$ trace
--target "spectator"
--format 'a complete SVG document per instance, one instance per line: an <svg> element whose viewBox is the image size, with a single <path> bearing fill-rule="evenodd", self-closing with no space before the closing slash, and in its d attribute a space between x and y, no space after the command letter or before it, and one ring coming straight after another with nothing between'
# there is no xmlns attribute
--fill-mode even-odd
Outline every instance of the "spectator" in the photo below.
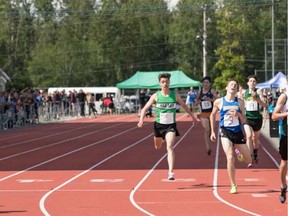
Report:
<svg viewBox="0 0 288 216"><path fill-rule="evenodd" d="M89 112L89 116L91 119L91 113L93 112L95 118L96 118L97 110L95 108L95 99L94 94L89 94L89 96L87 96L88 104Z"/></svg>
<svg viewBox="0 0 288 216"><path fill-rule="evenodd" d="M103 103L104 107L108 108L108 110L111 116L113 114L114 104L110 97L109 96L105 98L104 97Z"/></svg>
<svg viewBox="0 0 288 216"><path fill-rule="evenodd" d="M84 90L80 89L78 95L77 93L77 98L79 103L80 109L80 114L83 118L85 115L85 110L86 94L82 91Z"/></svg>

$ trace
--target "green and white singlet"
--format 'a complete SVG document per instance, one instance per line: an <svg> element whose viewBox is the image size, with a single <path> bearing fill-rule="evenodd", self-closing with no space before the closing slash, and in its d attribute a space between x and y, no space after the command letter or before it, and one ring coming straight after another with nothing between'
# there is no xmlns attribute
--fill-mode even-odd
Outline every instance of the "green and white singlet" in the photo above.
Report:
<svg viewBox="0 0 288 216"><path fill-rule="evenodd" d="M170 91L170 92L169 96L166 97L161 94L161 90L157 92L156 112L156 122L162 124L172 124L176 123L176 98L175 91Z"/></svg>
<svg viewBox="0 0 288 216"><path fill-rule="evenodd" d="M249 90L247 89L244 94L244 98L245 104L246 115L247 119L262 119L262 116L259 104L258 105L257 101L254 101L253 98L249 92ZM256 94L256 97L259 98L259 96L260 95ZM256 93L256 88L255 91Z"/></svg>

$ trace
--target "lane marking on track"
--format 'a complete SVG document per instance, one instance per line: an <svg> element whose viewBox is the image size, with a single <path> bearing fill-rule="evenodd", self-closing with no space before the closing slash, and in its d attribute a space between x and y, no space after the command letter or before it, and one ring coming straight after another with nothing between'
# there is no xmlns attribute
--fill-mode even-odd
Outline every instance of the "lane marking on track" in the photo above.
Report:
<svg viewBox="0 0 288 216"><path fill-rule="evenodd" d="M22 183L38 183L41 182L39 183L46 182L52 182L53 180L38 179L18 179L17 182Z"/></svg>
<svg viewBox="0 0 288 216"><path fill-rule="evenodd" d="M115 183L124 182L124 179L91 179L90 182L95 183Z"/></svg>
<svg viewBox="0 0 288 216"><path fill-rule="evenodd" d="M249 182L257 182L261 180L258 178L244 178L244 181Z"/></svg>
<svg viewBox="0 0 288 216"><path fill-rule="evenodd" d="M177 182L194 182L197 180L194 178L186 178L188 179L182 178L183 179L179 178L181 179L178 178L172 181L167 179L163 179L160 181L165 182L172 182L170 183Z"/></svg>
<svg viewBox="0 0 288 216"><path fill-rule="evenodd" d="M21 174L28 171L41 166L47 164L51 162L67 156L75 153L80 151L94 146L119 136L133 130L135 130L138 128L134 127L129 129L128 129L112 136L108 137L93 143L87 145L58 156L45 161L30 167L21 171L19 171L13 174L9 175L5 177L0 178L0 182ZM50 147L63 142L66 142L73 139L67 139L60 142L50 145L49 145ZM146 139L153 134L149 134L146 138L143 139ZM113 125L115 126L111 126L114 127L117 125ZM106 129L109 128L108 126ZM45 148L48 147L47 145ZM34 148L33 152L35 150ZM82 137L81 135L80 137ZM109 156L108 158L110 158ZM1 158L0 160L1 162ZM105 161L104 159L103 161Z"/></svg>
<svg viewBox="0 0 288 216"><path fill-rule="evenodd" d="M252 197L259 198L264 198L269 197L265 194L251 194Z"/></svg>
<svg viewBox="0 0 288 216"><path fill-rule="evenodd" d="M46 199L54 192L67 185L78 178L84 175L96 167L115 157L120 154L137 145L145 140L149 138L154 134L152 133L132 144L113 154L103 160L99 162L87 169L58 186L53 189L55 190L50 191L43 196L40 201L39 204L40 209L42 213L46 216L50 216L49 212L46 210L45 203ZM112 136L96 142L82 148L69 152L69 154L71 154L87 148L98 144L110 139L114 138L136 129L136 126L132 128L128 129ZM61 155L61 157L68 155L68 152L67 154ZM59 158L57 158L52 159L55 160ZM48 162L46 163L50 162L52 161L46 161Z"/></svg>
<svg viewBox="0 0 288 216"><path fill-rule="evenodd" d="M229 206L238 210L246 213L249 215L258 216L262 216L256 213L245 209L231 203L221 197L218 192L218 181L219 175L218 177L219 171L218 173L219 169L218 167L219 163L220 139L220 134L218 134L217 142L216 147L216 152L214 166L213 186L213 193L216 198L217 199L221 202ZM220 126L219 127L220 129Z"/></svg>
<svg viewBox="0 0 288 216"><path fill-rule="evenodd" d="M135 208L136 208L143 213L150 216L156 216L147 210L139 206L139 203L136 202L134 198L134 194L138 191L140 187L152 173L160 163L161 162L167 157L167 153L161 157L158 161L149 171L135 187L134 187L129 196L130 201ZM195 125L194 122L192 125L184 134L179 140L178 142L174 144L173 148L175 149L181 141L185 138Z"/></svg>
<svg viewBox="0 0 288 216"><path fill-rule="evenodd" d="M269 152L260 142L260 145L265 152L270 158L274 163L279 170L280 165L276 160ZM288 175L286 175L286 179L288 182Z"/></svg>
<svg viewBox="0 0 288 216"><path fill-rule="evenodd" d="M131 192L131 190L129 189L60 189L56 191L59 192L127 192L127 191ZM142 189L137 190L140 192L177 192L181 193L186 192L211 192L212 189L184 189L166 190L162 189L156 190ZM51 190L46 189L35 189L25 190L20 189L18 190L12 190L6 189L8 190L0 190L0 193L11 192L16 192L14 193L21 192L46 192ZM251 192L251 189L241 189L241 193L246 192L250 194ZM276 193L280 191L278 190L280 189L276 188L271 190L269 190ZM263 189L255 190L254 189L255 192L259 191L263 191L267 189L265 188L261 188ZM251 194L255 194L255 196L258 196L259 193L253 193ZM217 190L220 191L228 191L225 189L221 189L223 190ZM269 195L268 194L264 194L264 196L269 197ZM53 188L50 189L53 190L55 189ZM263 195L263 193L260 194Z"/></svg>
<svg viewBox="0 0 288 216"><path fill-rule="evenodd" d="M37 141L45 139L46 140L48 138L57 136L62 135L67 133L71 133L73 131L82 130L87 128L91 128L95 126L92 124L88 124L90 125L78 127L73 129L67 129L66 131L62 131L57 133L53 133L49 135L39 137L27 140L16 142L18 143L9 144L2 146L0 146L0 149L13 147L16 146L28 143L28 144L34 141ZM122 118L117 118L116 120L128 118L126 117L120 117ZM93 132L99 132L103 130L103 128L95 131ZM125 124L127 122L116 124L117 125ZM109 120L104 123L111 122L111 120L110 120ZM115 127L115 125L111 126L114 127ZM63 129L63 125L61 128ZM111 127L106 127L109 128Z"/></svg>
<svg viewBox="0 0 288 216"><path fill-rule="evenodd" d="M132 190L126 189L112 189L114 190L108 189L96 190L92 189L89 189L85 190L57 190L57 192L128 192ZM9 192L14 193L18 193L22 192L20 193L30 192L34 193L35 192L46 192L54 190L54 188L49 189L51 190L45 189L47 190L41 189L43 190L0 190L0 193L5 193Z"/></svg>

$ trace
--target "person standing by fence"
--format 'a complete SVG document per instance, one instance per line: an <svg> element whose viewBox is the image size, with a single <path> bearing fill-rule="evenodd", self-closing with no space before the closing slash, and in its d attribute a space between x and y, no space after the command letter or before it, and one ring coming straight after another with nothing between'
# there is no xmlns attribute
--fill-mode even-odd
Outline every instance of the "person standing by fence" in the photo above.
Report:
<svg viewBox="0 0 288 216"><path fill-rule="evenodd" d="M78 102L80 107L80 114L83 118L85 115L85 110L86 94L82 91L84 90L80 89L78 94L77 95Z"/></svg>

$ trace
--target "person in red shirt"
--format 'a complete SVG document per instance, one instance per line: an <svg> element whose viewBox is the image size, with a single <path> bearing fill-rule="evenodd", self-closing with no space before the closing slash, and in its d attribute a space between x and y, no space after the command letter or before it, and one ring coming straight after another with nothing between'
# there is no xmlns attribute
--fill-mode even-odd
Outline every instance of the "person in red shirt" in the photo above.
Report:
<svg viewBox="0 0 288 216"><path fill-rule="evenodd" d="M109 113L112 114L113 114L114 105L113 100L112 101L110 97L106 97L105 99L104 97L103 103L104 107L108 108Z"/></svg>

